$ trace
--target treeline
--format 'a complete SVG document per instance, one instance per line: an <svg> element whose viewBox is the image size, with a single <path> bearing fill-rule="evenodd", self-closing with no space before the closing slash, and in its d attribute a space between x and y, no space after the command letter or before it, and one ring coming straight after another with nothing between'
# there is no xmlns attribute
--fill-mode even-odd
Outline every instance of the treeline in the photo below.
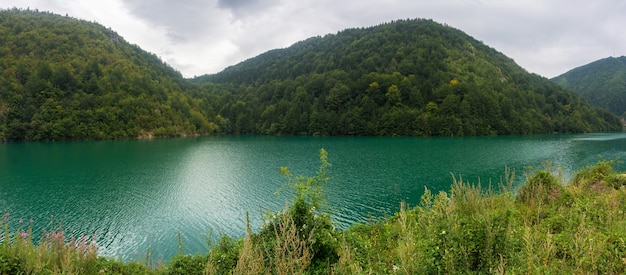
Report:
<svg viewBox="0 0 626 275"><path fill-rule="evenodd" d="M401 20L372 27L345 30L336 34L311 38L284 49L273 50L229 68L218 74L187 80L156 56L128 43L115 32L98 24L38 11L12 9L0 11L0 141L119 139L213 134L326 135L361 135L452 136L554 133L565 133L621 130L619 118L605 110L593 108L579 97L541 77L527 73L509 58L458 30L427 20Z"/></svg>
<svg viewBox="0 0 626 275"><path fill-rule="evenodd" d="M288 48L271 51L231 67L218 74L199 77L194 82L207 83L203 90L212 95L219 89L229 90L221 100L226 104L215 107L229 122L227 132L279 135L375 135L452 136L555 133L566 133L621 130L619 119L605 110L592 107L579 97L541 77L527 73L509 58L458 30L427 20L401 20L373 27L345 30L337 34L312 38L295 44Z"/></svg>
<svg viewBox="0 0 626 275"><path fill-rule="evenodd" d="M574 69L553 79L556 83L579 94L586 99L593 105L606 108L616 114L626 118L626 57L622 56L616 58L612 57L604 58Z"/></svg>
<svg viewBox="0 0 626 275"><path fill-rule="evenodd" d="M109 139L207 134L217 131L210 105L203 99L189 95L195 89L176 71L163 62L156 56L128 43L115 32L100 25L43 12L13 9L0 11L0 140L66 140Z"/></svg>

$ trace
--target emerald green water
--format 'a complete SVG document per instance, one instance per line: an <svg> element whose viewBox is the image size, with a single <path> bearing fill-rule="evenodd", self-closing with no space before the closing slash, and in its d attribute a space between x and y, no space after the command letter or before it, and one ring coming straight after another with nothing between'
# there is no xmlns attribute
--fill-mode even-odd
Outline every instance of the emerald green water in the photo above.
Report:
<svg viewBox="0 0 626 275"><path fill-rule="evenodd" d="M223 233L237 238L245 233L245 213L249 212L254 227L259 228L264 211L284 209L290 193L274 194L285 181L278 171L279 167L288 165L295 175L314 175L319 165L319 149L324 147L329 153L331 181L325 190L338 227L344 228L352 223L391 214L398 209L401 200L416 206L425 187L435 191L450 189L451 172L473 182L497 183L507 167L516 170L518 182L523 180L525 166L540 167L547 161L563 169L565 177L570 177L573 171L602 159L626 159L626 133L604 134L457 138L291 137L242 136L126 141L35 143L0 143L0 210L10 211L11 227L16 228L20 217L25 221L33 220L34 231L54 227L61 221L64 229L76 236L95 235L101 254L126 259L143 259L150 250L154 259L167 259L178 252L177 231L181 233L185 253L206 252L207 235L212 229L214 238ZM617 169L626 170L622 163Z"/></svg>

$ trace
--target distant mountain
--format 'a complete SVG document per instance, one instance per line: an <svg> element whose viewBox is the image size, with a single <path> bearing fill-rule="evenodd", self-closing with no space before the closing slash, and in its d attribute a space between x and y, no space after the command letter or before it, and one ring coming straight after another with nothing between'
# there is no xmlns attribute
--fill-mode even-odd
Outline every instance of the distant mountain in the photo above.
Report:
<svg viewBox="0 0 626 275"><path fill-rule="evenodd" d="M605 110L591 107L585 100L542 77L528 73L509 58L458 30L429 20L401 20L365 28L348 29L335 34L311 38L284 49L273 50L230 67L217 74L198 77L192 81L205 85L204 90L208 93L223 92L219 113L228 121L228 131L235 133L256 133L280 135L386 135L449 136L588 132L618 130L622 127L617 117Z"/></svg>
<svg viewBox="0 0 626 275"><path fill-rule="evenodd" d="M176 71L156 57L127 42L115 32L98 24L43 12L13 9L0 11L0 140L70 140L132 138L156 136L173 136L205 134L217 131L218 127L212 120L214 116L205 102L192 98L193 86Z"/></svg>
<svg viewBox="0 0 626 275"><path fill-rule="evenodd" d="M604 58L571 70L559 76L552 79L556 83L579 94L588 100L591 104L609 109L616 114L626 117L626 56L616 57L612 57Z"/></svg>

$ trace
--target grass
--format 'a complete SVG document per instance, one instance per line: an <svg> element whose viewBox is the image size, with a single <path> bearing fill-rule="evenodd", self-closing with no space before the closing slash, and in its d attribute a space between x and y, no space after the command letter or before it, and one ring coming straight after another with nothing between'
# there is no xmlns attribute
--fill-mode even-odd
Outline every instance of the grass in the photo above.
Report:
<svg viewBox="0 0 626 275"><path fill-rule="evenodd" d="M496 190L453 177L451 191L434 194L429 190L425 191L418 206L410 209L403 202L399 211L389 218L364 224L356 224L345 230L335 230L323 202L321 187L328 179L326 172L328 165L324 150L321 155L322 166L315 177L292 177L286 168L282 171L288 178L288 186L296 190L296 198L285 210L268 217L259 232L254 232L248 227L245 237L237 240L224 236L204 255L178 255L169 260L169 264L152 267L140 262L127 263L99 256L91 238L68 239L60 228L45 235L35 244L31 232L20 229L9 234L6 213L1 225L4 230L0 239L0 274L460 274L626 274L626 175L613 170L613 162L603 162L583 168L575 174L570 182L564 183L559 173L549 168L535 171L526 176L524 184L516 189L511 188L515 174L507 172L503 181Z"/></svg>

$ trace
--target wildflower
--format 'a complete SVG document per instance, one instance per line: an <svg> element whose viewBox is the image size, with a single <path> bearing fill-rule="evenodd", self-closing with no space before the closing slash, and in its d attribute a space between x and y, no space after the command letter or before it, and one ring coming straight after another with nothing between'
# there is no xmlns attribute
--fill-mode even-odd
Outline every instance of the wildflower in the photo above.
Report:
<svg viewBox="0 0 626 275"><path fill-rule="evenodd" d="M27 238L28 237L28 233L22 231L20 234L21 237L23 238Z"/></svg>
<svg viewBox="0 0 626 275"><path fill-rule="evenodd" d="M19 225L23 224L23 219L21 219L18 221Z"/></svg>
<svg viewBox="0 0 626 275"><path fill-rule="evenodd" d="M394 264L392 267L395 274L400 268Z"/></svg>
<svg viewBox="0 0 626 275"><path fill-rule="evenodd" d="M102 269L100 269L99 272L99 274L103 274L106 272Z"/></svg>
<svg viewBox="0 0 626 275"><path fill-rule="evenodd" d="M445 235L446 233L446 231L444 230L442 230L441 235Z"/></svg>

